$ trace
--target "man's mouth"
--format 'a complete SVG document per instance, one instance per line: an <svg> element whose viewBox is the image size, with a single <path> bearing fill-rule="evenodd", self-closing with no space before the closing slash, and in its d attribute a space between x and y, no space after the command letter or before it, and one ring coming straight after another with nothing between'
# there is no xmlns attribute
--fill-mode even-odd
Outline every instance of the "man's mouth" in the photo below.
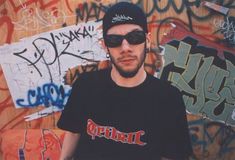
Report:
<svg viewBox="0 0 235 160"><path fill-rule="evenodd" d="M127 58L129 59L123 59L119 61L121 64L127 65L131 64L136 60L132 58L131 59Z"/></svg>
<svg viewBox="0 0 235 160"><path fill-rule="evenodd" d="M136 57L123 57L125 58L121 58L120 57L119 62L122 63L126 64L134 62L136 59Z"/></svg>

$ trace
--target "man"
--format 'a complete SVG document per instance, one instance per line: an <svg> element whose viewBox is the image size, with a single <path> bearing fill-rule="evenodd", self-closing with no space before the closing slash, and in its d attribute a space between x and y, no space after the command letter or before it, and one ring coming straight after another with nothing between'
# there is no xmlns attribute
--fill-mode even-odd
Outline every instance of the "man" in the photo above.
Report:
<svg viewBox="0 0 235 160"><path fill-rule="evenodd" d="M82 74L74 84L71 95L58 123L58 127L67 131L64 139L61 156L61 160L69 159L90 160L158 160L162 159L183 160L188 158L192 151L189 135L184 104L180 92L172 86L146 73L144 69L145 51L150 44L150 35L147 30L147 20L142 10L138 7L132 4L125 2L121 2L111 7L106 13L103 19L103 34L104 40L103 45L110 57L112 64L112 68L96 72L86 73Z"/></svg>

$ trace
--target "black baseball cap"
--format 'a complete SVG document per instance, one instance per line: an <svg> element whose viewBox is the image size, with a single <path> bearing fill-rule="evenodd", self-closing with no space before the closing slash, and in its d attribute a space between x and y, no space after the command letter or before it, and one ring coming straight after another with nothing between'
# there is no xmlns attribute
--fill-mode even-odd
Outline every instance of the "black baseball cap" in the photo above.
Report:
<svg viewBox="0 0 235 160"><path fill-rule="evenodd" d="M121 2L114 5L108 9L103 18L103 36L104 38L107 33L108 29L116 25L123 24L135 24L140 26L143 30L143 31L147 33L148 32L147 25L147 19L145 14L141 8L134 4L126 2Z"/></svg>

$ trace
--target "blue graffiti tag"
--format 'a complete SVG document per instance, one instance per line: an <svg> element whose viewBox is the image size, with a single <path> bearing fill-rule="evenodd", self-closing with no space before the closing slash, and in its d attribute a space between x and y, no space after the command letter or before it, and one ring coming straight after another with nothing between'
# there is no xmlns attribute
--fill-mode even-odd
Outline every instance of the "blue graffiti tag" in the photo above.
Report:
<svg viewBox="0 0 235 160"><path fill-rule="evenodd" d="M23 99L18 99L16 100L16 104L22 107L33 107L41 105L44 105L45 107L54 106L61 108L63 108L65 104L67 99L69 96L71 92L71 88L66 94L64 87L62 85L58 86L56 84L52 83L48 83L46 84L45 84L41 87L36 87L38 88L34 90L30 89L28 92L27 96L27 100Z"/></svg>
<svg viewBox="0 0 235 160"><path fill-rule="evenodd" d="M204 119L197 119L195 120L191 120L188 122L191 139L192 145L195 150L197 150L197 155L199 159L211 159L211 156L215 156L217 157L212 159L226 159L227 156L235 151L234 143L235 141L235 131L232 127L228 126L225 125L219 122L215 122ZM216 148L216 150L212 150L214 151L212 153L210 148Z"/></svg>

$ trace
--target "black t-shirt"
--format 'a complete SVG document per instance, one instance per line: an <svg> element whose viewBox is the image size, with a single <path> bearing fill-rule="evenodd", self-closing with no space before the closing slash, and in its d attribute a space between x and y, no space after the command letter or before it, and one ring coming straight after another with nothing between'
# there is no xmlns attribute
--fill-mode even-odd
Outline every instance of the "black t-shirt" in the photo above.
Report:
<svg viewBox="0 0 235 160"><path fill-rule="evenodd" d="M143 83L135 87L126 88L117 85L112 81L109 68L105 70L82 74L74 84L71 95L66 105L58 122L58 128L76 133L82 133L74 157L80 160L157 160L163 157L182 160L192 152L188 130L185 108L180 92L175 88L167 83L160 80L150 75L149 74Z"/></svg>

